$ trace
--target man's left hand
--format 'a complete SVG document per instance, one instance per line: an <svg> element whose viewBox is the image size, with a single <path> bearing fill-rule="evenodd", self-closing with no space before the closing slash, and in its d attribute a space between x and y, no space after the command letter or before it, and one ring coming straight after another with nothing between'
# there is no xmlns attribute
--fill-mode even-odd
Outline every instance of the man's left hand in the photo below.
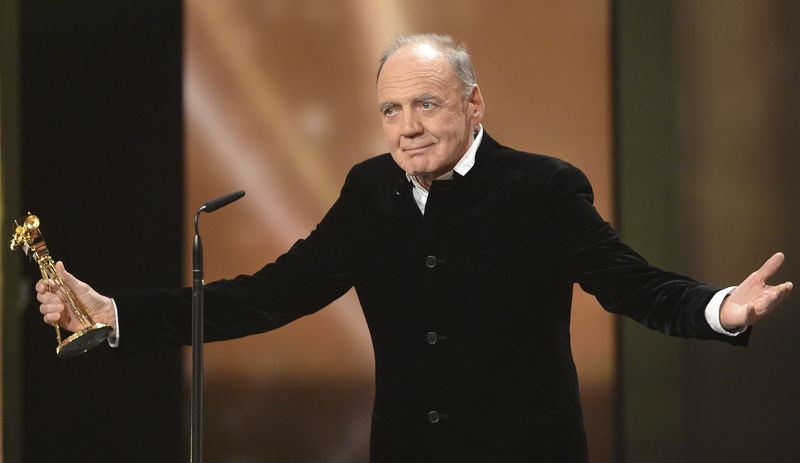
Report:
<svg viewBox="0 0 800 463"><path fill-rule="evenodd" d="M793 288L793 284L789 281L772 287L765 282L778 271L784 260L784 253L778 252L768 259L763 265L740 284L724 301L720 310L720 322L723 328L730 332L739 332L754 324L761 318L772 311Z"/></svg>

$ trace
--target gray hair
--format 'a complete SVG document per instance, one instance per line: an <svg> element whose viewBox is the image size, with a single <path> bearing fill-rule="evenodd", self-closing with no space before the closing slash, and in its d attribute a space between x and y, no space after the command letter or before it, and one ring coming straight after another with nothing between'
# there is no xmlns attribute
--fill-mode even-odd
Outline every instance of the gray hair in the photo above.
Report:
<svg viewBox="0 0 800 463"><path fill-rule="evenodd" d="M393 44L384 52L379 61L379 65L376 78L376 84L383 67L390 56L399 49L406 45L418 43L426 43L431 45L441 52L446 55L454 72L462 84L462 96L467 97L471 94L473 86L477 83L476 75L468 52L465 44L457 42L448 35L431 33L422 33L418 34L396 34Z"/></svg>

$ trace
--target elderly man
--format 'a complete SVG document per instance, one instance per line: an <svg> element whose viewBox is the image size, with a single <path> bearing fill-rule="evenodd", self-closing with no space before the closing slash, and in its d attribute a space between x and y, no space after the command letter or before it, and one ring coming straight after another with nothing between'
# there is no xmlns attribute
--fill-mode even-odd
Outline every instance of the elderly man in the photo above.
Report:
<svg viewBox="0 0 800 463"><path fill-rule="evenodd" d="M779 252L735 289L722 290L650 266L626 245L593 208L591 186L580 170L558 159L520 152L496 143L481 126L485 106L467 52L448 37L428 34L399 37L382 58L377 80L377 100L390 153L368 159L351 169L338 200L312 233L254 275L210 283L206 289L206 339L228 339L266 331L320 309L355 286L371 333L376 360L376 385L371 444L371 461L521 461L580 462L588 460L576 375L569 343L570 302L574 282L596 296L607 311L623 314L670 335L746 343L751 325L771 310L792 287L791 282L769 287L765 282L780 266L784 257ZM119 351L130 352L190 343L190 290L150 291L116 296L113 301L66 273L60 263L59 270L96 320L117 326ZM57 295L47 292L44 282L37 283L37 292L45 322L72 329L77 327Z"/></svg>

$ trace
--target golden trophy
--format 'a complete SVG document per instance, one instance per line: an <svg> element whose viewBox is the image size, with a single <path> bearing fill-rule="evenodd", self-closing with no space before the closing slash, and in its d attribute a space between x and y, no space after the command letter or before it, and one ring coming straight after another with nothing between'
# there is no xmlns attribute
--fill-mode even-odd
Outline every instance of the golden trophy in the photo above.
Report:
<svg viewBox="0 0 800 463"><path fill-rule="evenodd" d="M112 330L112 326L94 322L80 302L63 282L55 268L54 261L50 256L43 237L39 228L40 224L39 218L29 212L22 226L15 221L15 232L11 240L10 249L22 248L26 255L38 264L41 272L42 278L47 284L49 291L53 291L51 283L55 286L69 308L84 327L62 341L59 325L55 325L58 346L56 348L57 355L62 358L74 356L85 352L103 342Z"/></svg>

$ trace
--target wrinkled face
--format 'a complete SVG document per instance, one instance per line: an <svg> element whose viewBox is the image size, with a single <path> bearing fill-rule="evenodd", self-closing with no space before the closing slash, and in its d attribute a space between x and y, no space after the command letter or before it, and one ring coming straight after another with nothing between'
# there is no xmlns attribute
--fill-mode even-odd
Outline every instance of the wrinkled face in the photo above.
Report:
<svg viewBox="0 0 800 463"><path fill-rule="evenodd" d="M402 47L389 57L381 71L377 84L377 99L382 118L383 132L393 159L403 170L429 185L432 180L451 170L465 153L473 141L473 129L482 119L484 107L478 86L474 86L469 97L462 97L462 85L445 56L429 44L417 43Z"/></svg>

